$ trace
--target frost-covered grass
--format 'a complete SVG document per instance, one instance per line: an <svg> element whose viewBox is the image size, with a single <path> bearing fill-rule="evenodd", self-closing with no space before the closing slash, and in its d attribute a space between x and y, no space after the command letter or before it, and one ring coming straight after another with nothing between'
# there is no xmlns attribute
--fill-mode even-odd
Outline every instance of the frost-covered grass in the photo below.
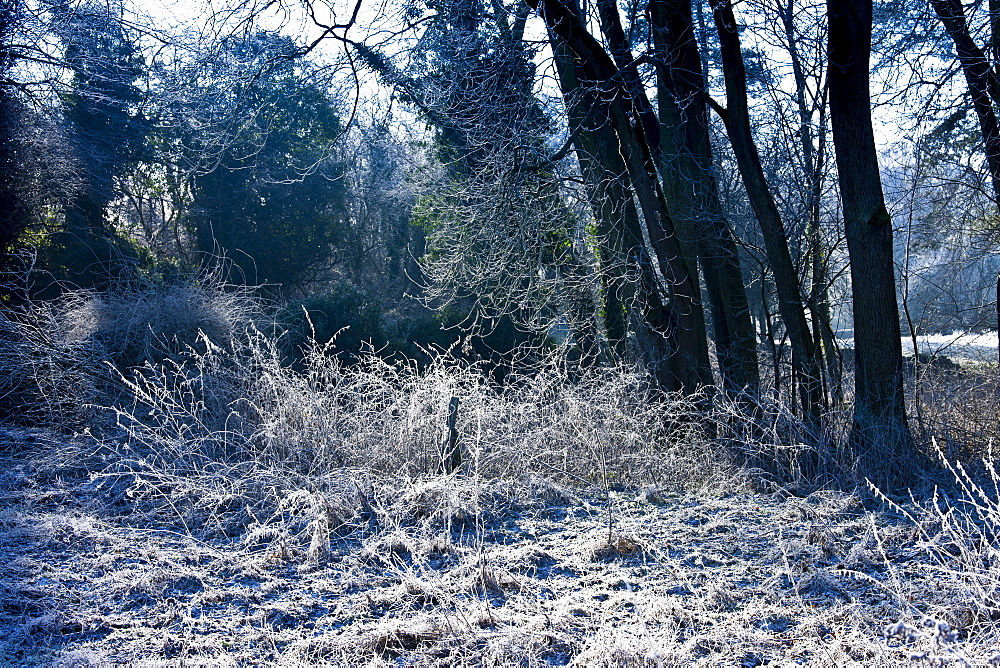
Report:
<svg viewBox="0 0 1000 668"><path fill-rule="evenodd" d="M47 434L7 431L0 484L0 548L14 557L0 566L0 582L5 604L0 636L0 664L102 665L110 662L173 661L173 665L758 665L769 663L813 665L896 665L916 660L983 666L996 655L995 568L988 543L966 544L970 535L954 509L910 502L869 511L855 493L820 491L805 497L756 493L739 480L691 493L651 486L600 494L538 478L494 481L457 476L341 480L322 489L289 491L275 511L231 535L198 536L175 514L149 515L155 499L109 504L106 489L70 461L54 462L49 449L71 447ZM217 508L214 522L242 526L243 508Z"/></svg>
<svg viewBox="0 0 1000 668"><path fill-rule="evenodd" d="M284 367L262 311L243 296L203 284L128 295L78 295L3 319L3 366L24 410L0 430L0 552L14 556L0 564L0 665L175 661L188 665L306 664L377 665L561 664L608 665L804 663L814 665L952 661L976 665L993 659L998 645L997 480L991 461L943 473L955 482L940 492L890 500L864 487L843 443L846 407L828 416L829 435L808 434L787 408L759 398L723 401L707 416L690 401L653 391L636 371L617 367L570 379L556 363L498 387L477 367L443 357L424 369L372 359L346 367L320 346L308 352L303 373ZM971 420L992 406L983 371L947 370L921 397L923 422L945 459L991 453L985 444L968 451L950 446L973 443ZM450 406L456 397L461 463L448 456Z"/></svg>

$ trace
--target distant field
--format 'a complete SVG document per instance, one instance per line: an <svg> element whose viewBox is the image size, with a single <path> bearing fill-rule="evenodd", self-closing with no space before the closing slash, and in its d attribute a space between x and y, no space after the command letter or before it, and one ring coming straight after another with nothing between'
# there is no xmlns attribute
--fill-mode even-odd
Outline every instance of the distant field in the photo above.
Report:
<svg viewBox="0 0 1000 668"><path fill-rule="evenodd" d="M980 362L992 362L997 360L998 352L998 335L996 331L990 331L978 333L959 331L946 334L936 334L922 335L918 337L918 345L921 354L942 355L957 360L966 360ZM913 355L912 339L905 335L902 339L903 355ZM850 336L840 336L837 341L845 348L854 348L854 339Z"/></svg>
<svg viewBox="0 0 1000 668"><path fill-rule="evenodd" d="M998 335L996 331L976 333L958 331L947 334L938 334L926 335L918 337L918 344L921 353L932 354L942 354L952 358L965 359L977 361L996 361L998 352ZM904 354L912 354L912 341L907 337L902 338Z"/></svg>

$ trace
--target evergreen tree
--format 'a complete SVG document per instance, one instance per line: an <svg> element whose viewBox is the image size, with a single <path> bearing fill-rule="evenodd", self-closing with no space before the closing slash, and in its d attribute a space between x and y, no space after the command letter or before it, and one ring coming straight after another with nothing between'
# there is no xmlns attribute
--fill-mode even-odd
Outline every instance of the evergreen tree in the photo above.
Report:
<svg viewBox="0 0 1000 668"><path fill-rule="evenodd" d="M137 84L145 71L145 64L133 36L128 34L123 27L120 6L87 3L75 8L61 2L52 9L65 48L64 57L65 65L72 73L71 90L64 98L64 113L73 137L75 151L84 173L84 188L66 210L67 224L71 231L98 233L107 230L107 206L115 197L115 181L131 163L144 155L150 125L141 108L145 96Z"/></svg>
<svg viewBox="0 0 1000 668"><path fill-rule="evenodd" d="M197 249L204 254L223 254L234 264L233 280L293 288L308 280L310 273L332 257L334 247L346 234L344 220L345 192L343 164L336 158L336 146L343 130L334 100L295 56L292 41L260 32L248 40L231 42L219 64L227 69L222 75L237 78L224 95L213 96L215 82L207 82L205 94L212 101L199 111L206 125L214 125L221 134L205 133L187 139L197 158L214 157L193 180L193 201L188 218Z"/></svg>

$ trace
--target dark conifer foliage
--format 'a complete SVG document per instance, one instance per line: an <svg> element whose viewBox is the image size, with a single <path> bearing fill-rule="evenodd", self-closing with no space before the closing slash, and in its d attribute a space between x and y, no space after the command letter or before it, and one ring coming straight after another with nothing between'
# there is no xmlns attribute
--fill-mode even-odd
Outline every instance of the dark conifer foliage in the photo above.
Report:
<svg viewBox="0 0 1000 668"><path fill-rule="evenodd" d="M8 269L10 256L16 249L16 242L30 224L32 213L27 190L31 175L26 172L26 158L22 138L25 128L25 110L19 96L11 71L17 62L16 43L24 17L20 0L1 0L0 5L0 271Z"/></svg>
<svg viewBox="0 0 1000 668"><path fill-rule="evenodd" d="M138 51L137 36L125 30L120 12L113 4L85 4L71 7L68 3L60 3L51 10L64 46L63 62L72 75L69 92L64 97L63 112L71 134L73 148L84 174L84 187L67 209L67 223L70 230L97 233L107 230L107 206L115 196L115 180L133 163L146 157L147 137L152 126L144 114L143 104L145 96L137 84L146 72L146 63Z"/></svg>
<svg viewBox="0 0 1000 668"><path fill-rule="evenodd" d="M306 64L295 57L295 46L290 40L267 33L258 33L247 40L230 40L220 58L221 75L236 78L223 95L211 98L213 82L206 84L207 107L192 110L193 116L215 126L219 134L210 136L211 145L195 133L183 138L193 150L192 162L215 150L219 151L192 179L192 199L187 220L199 252L207 256L218 254L228 257L236 271L230 279L252 285L268 284L275 291L280 285L294 290L333 255L336 244L347 241L344 167L336 153L343 131L338 106Z"/></svg>

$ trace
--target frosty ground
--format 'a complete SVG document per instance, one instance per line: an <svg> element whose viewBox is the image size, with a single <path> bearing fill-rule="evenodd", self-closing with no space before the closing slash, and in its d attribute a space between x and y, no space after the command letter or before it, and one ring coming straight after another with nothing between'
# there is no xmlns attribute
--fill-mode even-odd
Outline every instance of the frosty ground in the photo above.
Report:
<svg viewBox="0 0 1000 668"><path fill-rule="evenodd" d="M88 459L101 449L86 434L73 439L40 430L8 429L3 432L0 489L2 619L0 665L90 665L141 662L164 665L338 664L405 665L710 665L923 663L980 665L1000 661L989 649L1000 645L994 626L963 593L963 583L928 546L940 532L913 503L896 506L847 492L817 492L802 498L783 491L755 492L741 476L715 480L696 493L657 488L621 491L562 486L539 478L491 483L454 476L375 480L350 473L290 496L274 516L246 519L247 508L221 508L203 521L218 524L214 530L188 526L190 515L143 497L134 477L90 474Z"/></svg>

